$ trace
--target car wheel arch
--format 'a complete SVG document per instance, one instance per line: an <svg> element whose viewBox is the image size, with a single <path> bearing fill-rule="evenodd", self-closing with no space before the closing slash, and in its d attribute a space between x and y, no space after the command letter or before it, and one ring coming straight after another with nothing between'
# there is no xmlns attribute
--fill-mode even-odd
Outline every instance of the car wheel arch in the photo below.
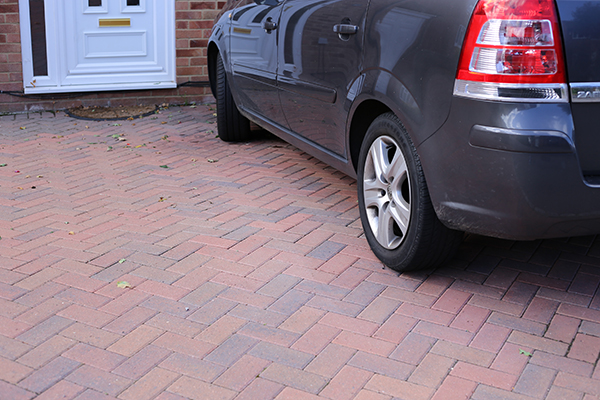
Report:
<svg viewBox="0 0 600 400"><path fill-rule="evenodd" d="M214 42L210 42L208 46L207 53L207 64L210 86L212 94L216 97L216 88L215 84L216 80L216 64L217 56L220 52L219 48Z"/></svg>
<svg viewBox="0 0 600 400"><path fill-rule="evenodd" d="M366 95L364 99L357 98L352 107L350 114L348 126L348 154L355 172L357 172L359 155L361 147L367 132L370 126L376 118L383 114L390 112L394 113L401 122L408 134L414 139L411 128L405 123L406 119L404 115L393 108L385 102Z"/></svg>

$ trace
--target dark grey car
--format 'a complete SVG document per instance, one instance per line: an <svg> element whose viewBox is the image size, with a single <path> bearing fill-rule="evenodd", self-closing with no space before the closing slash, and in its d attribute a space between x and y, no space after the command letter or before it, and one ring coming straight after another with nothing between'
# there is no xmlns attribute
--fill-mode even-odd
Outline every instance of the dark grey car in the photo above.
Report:
<svg viewBox="0 0 600 400"><path fill-rule="evenodd" d="M250 120L321 160L357 178L360 215L370 247L387 266L401 271L441 264L453 255L464 232L522 240L600 233L600 24L600 0L285 0L229 1L215 23L208 47L208 63L212 90L217 100L219 136L226 141L244 141L250 136Z"/></svg>

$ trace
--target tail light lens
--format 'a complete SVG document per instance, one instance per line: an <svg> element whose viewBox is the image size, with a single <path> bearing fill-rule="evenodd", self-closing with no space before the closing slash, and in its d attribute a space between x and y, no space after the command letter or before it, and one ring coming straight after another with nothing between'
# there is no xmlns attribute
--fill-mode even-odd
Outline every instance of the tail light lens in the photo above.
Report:
<svg viewBox="0 0 600 400"><path fill-rule="evenodd" d="M498 88L509 88L511 95L501 99L508 100L521 97L518 90L529 87L533 90L523 94L526 100L540 99L557 100L557 96L566 99L566 78L558 18L553 0L480 0L475 9L464 42L457 74L458 95L468 95L469 91L481 92L486 96Z"/></svg>

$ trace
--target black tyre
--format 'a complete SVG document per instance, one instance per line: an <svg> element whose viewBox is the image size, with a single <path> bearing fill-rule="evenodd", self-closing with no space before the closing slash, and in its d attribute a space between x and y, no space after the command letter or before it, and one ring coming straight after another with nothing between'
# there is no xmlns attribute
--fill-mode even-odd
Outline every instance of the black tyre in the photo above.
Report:
<svg viewBox="0 0 600 400"><path fill-rule="evenodd" d="M379 116L369 127L360 151L358 170L358 192L360 216L368 242L374 253L385 265L400 272L438 266L447 261L454 255L462 239L462 232L450 230L439 221L432 206L427 186L418 155L412 142L398 118L392 112Z"/></svg>
<svg viewBox="0 0 600 400"><path fill-rule="evenodd" d="M216 63L216 80L217 126L219 136L223 141L230 142L236 142L248 140L250 136L250 124L248 119L240 114L232 96L222 58L218 53Z"/></svg>

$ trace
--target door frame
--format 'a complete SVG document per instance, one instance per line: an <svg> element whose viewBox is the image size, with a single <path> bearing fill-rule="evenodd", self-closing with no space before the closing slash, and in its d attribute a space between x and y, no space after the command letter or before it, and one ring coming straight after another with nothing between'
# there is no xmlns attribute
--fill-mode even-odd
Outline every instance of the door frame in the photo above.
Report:
<svg viewBox="0 0 600 400"><path fill-rule="evenodd" d="M162 3L167 2L165 15L158 16L166 25L164 43L166 43L164 60L162 60L167 78L160 81L153 80L148 82L108 84L61 85L61 76L65 75L63 69L66 68L63 62L68 40L64 37L64 31L65 17L59 14L60 6L60 0L44 0L44 7L46 27L47 76L35 76L33 66L31 27L29 0L19 0L19 9L24 92L29 94L83 92L110 91L156 89L171 89L177 87L176 74L175 0L154 0Z"/></svg>

